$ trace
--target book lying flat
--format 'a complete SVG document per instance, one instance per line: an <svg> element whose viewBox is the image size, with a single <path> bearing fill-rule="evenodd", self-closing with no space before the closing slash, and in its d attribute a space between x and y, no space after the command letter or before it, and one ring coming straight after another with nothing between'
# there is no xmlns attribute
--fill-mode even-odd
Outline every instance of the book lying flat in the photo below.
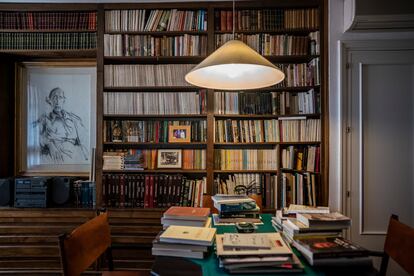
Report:
<svg viewBox="0 0 414 276"><path fill-rule="evenodd" d="M319 228L329 227L346 228L350 226L351 222L350 218L347 217L337 212L333 212L335 213L319 214L304 214L298 213L297 216L297 220L307 226L307 227L314 228L318 227Z"/></svg>
<svg viewBox="0 0 414 276"><path fill-rule="evenodd" d="M189 220L206 221L210 214L210 208L185 207L176 206L172 206L163 214L163 218L168 219L174 219Z"/></svg>
<svg viewBox="0 0 414 276"><path fill-rule="evenodd" d="M267 235L252 234L232 233L223 233L223 248L226 249L233 249L231 248L238 249L269 249L272 247L271 242Z"/></svg>
<svg viewBox="0 0 414 276"><path fill-rule="evenodd" d="M216 195L211 197L214 203L221 204L231 204L247 202L255 202L255 200L251 198L246 195L234 195L220 194L216 194Z"/></svg>
<svg viewBox="0 0 414 276"><path fill-rule="evenodd" d="M209 216L206 221L190 220L175 219L171 219L161 218L161 223L166 227L171 225L186 226L205 227L210 227L211 225L211 219Z"/></svg>
<svg viewBox="0 0 414 276"><path fill-rule="evenodd" d="M312 213L317 213L321 214L322 213L330 213L330 211L329 207L324 207L320 206L316 207L303 205L290 204L288 208L284 208L283 211L283 213L288 214L307 213L311 214Z"/></svg>
<svg viewBox="0 0 414 276"><path fill-rule="evenodd" d="M292 252L288 246L284 242L279 233L255 233L253 234L240 234L242 235L246 235L245 238L248 239L250 235L255 235L259 236L262 235L270 240L271 247L268 249L235 249L237 248L229 249L225 249L223 243L224 235L216 235L216 252L217 256L221 257L228 256L261 256L266 255L291 256Z"/></svg>
<svg viewBox="0 0 414 276"><path fill-rule="evenodd" d="M201 251L192 251L172 250L168 250L162 249L152 248L152 255L157 256L164 256L179 257L192 258L199 259L203 259L205 253Z"/></svg>
<svg viewBox="0 0 414 276"><path fill-rule="evenodd" d="M216 228L197 227L181 226L172 225L167 228L160 236L160 241L162 242L173 243L188 244L209 246L213 244L216 231Z"/></svg>
<svg viewBox="0 0 414 276"><path fill-rule="evenodd" d="M346 257L367 256L368 252L367 250L341 237L314 237L310 238L306 238L298 239L293 241L293 245L313 264L313 260L321 258L327 258Z"/></svg>

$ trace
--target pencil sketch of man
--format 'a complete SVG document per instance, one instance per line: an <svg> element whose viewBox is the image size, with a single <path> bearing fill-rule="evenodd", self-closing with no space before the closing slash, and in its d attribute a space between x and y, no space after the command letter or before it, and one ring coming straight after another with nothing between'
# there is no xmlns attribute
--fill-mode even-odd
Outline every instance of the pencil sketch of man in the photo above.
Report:
<svg viewBox="0 0 414 276"><path fill-rule="evenodd" d="M84 160L88 160L88 150L83 143L82 134L87 132L80 117L73 113L67 111L63 108L66 98L64 92L61 88L57 87L52 89L46 99L47 104L51 106L51 111L43 113L37 120L33 122L34 127L39 127L40 135L39 144L40 142L40 152L41 156L46 158L53 162L62 163L73 159L77 159L80 157Z"/></svg>

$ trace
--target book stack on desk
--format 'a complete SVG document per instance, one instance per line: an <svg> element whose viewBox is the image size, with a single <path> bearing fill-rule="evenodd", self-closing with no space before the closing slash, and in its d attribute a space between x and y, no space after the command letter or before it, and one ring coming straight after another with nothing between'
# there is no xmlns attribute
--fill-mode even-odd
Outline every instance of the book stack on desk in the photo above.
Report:
<svg viewBox="0 0 414 276"><path fill-rule="evenodd" d="M219 211L219 214L213 214L214 225L221 224L242 222L261 223L260 210L259 206L256 204L255 200L245 195L216 195L212 197L214 203L214 207Z"/></svg>
<svg viewBox="0 0 414 276"><path fill-rule="evenodd" d="M372 267L372 260L368 255L368 251L365 249L341 237L308 237L306 238L299 238L293 241L293 246L295 246L307 260L311 266L349 266Z"/></svg>
<svg viewBox="0 0 414 276"><path fill-rule="evenodd" d="M329 236L333 237L341 235L342 231L350 227L351 221L348 217L336 212L332 213L318 214L315 213L309 214L298 213L295 218L288 217L287 219L283 221L283 235L291 242L298 238L302 238L314 236Z"/></svg>
<svg viewBox="0 0 414 276"><path fill-rule="evenodd" d="M279 233L255 233L251 234L233 233L226 233L221 235L216 235L216 253L219 259L219 265L225 269L230 273L258 273L277 273L300 272L304 269L300 262L283 240Z"/></svg>
<svg viewBox="0 0 414 276"><path fill-rule="evenodd" d="M155 238L153 242L152 255L157 256L165 256L184 257L200 259L203 259L209 247L213 244L215 236L216 230L215 228L199 227L181 226L171 225L164 231L159 233L159 235Z"/></svg>
<svg viewBox="0 0 414 276"><path fill-rule="evenodd" d="M161 219L162 224L164 229L171 225L186 226L207 227L211 227L210 208L185 207L176 206L172 206L164 213Z"/></svg>

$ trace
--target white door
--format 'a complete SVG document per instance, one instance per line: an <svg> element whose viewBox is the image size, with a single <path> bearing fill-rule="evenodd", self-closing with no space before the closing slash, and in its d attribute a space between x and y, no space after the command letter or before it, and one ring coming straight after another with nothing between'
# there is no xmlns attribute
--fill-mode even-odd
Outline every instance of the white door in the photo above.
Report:
<svg viewBox="0 0 414 276"><path fill-rule="evenodd" d="M345 202L347 214L352 218L352 226L349 235L350 239L369 249L382 251L390 215L397 214L402 222L414 226L414 90L414 50L351 50L347 54L348 69L346 71L348 87L344 93L345 107L344 135L343 133L344 148ZM400 269L391 262L388 275L405 275Z"/></svg>

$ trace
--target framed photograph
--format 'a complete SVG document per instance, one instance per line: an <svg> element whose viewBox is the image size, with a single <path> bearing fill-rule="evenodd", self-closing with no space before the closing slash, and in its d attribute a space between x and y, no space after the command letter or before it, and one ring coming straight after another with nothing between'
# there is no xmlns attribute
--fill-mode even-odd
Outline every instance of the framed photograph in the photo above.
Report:
<svg viewBox="0 0 414 276"><path fill-rule="evenodd" d="M16 136L18 140L16 144L16 170L18 175L87 175L91 166L91 152L96 143L96 62L65 62L30 62L17 64L16 109L17 113L16 122Z"/></svg>
<svg viewBox="0 0 414 276"><path fill-rule="evenodd" d="M168 139L170 143L187 143L191 142L191 126L189 125L175 126L177 125L170 125L169 128L169 139Z"/></svg>
<svg viewBox="0 0 414 276"><path fill-rule="evenodd" d="M181 149L160 149L158 150L157 163L157 168L181 168L182 166L182 153Z"/></svg>

